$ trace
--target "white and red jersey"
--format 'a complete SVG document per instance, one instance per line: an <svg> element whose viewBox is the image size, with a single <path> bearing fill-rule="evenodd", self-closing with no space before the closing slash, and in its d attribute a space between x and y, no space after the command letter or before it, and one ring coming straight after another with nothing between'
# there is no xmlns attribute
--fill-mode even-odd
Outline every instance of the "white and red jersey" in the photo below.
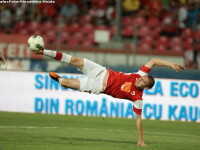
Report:
<svg viewBox="0 0 200 150"><path fill-rule="evenodd" d="M136 73L129 73L117 72L110 69L108 69L109 73L108 81L107 82L107 86L104 92L103 93L110 95L116 98L131 100L133 103L134 104L133 109L135 113L140 114L141 114L142 110L142 100L143 90L139 90L135 87L135 83L137 79L143 76L148 74L151 70L151 69L145 66L144 66Z"/></svg>

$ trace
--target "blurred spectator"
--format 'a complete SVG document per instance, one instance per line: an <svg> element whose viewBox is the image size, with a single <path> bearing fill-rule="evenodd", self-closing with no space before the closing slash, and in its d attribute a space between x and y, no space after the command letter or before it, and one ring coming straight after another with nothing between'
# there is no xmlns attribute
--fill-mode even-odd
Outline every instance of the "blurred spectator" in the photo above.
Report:
<svg viewBox="0 0 200 150"><path fill-rule="evenodd" d="M34 20L39 19L39 17L37 13L37 5L39 4L25 4L24 12L23 12L22 16L22 20L25 21L30 21ZM35 13L35 16L32 15Z"/></svg>
<svg viewBox="0 0 200 150"><path fill-rule="evenodd" d="M13 13L14 15L14 10L12 8L5 4L1 4L0 7L0 28L4 29L6 32L10 32L10 31L13 26L14 21L14 17Z"/></svg>
<svg viewBox="0 0 200 150"><path fill-rule="evenodd" d="M26 8L29 8L27 9L26 10L26 16L30 16L25 18L28 18L25 20L32 21L40 21L40 17L38 11L38 7L37 9L38 5L36 4L32 4Z"/></svg>
<svg viewBox="0 0 200 150"><path fill-rule="evenodd" d="M54 4L57 12L60 12L62 7L63 7L66 2L66 0L57 0L55 4Z"/></svg>
<svg viewBox="0 0 200 150"><path fill-rule="evenodd" d="M193 67L194 69L198 69L198 56L200 52L200 41L198 40L194 40L194 52L193 63Z"/></svg>
<svg viewBox="0 0 200 150"><path fill-rule="evenodd" d="M194 48L193 46L194 49L186 49L184 56L185 56L185 63L187 68L193 69L197 69L198 67L198 55L200 52L199 53L200 49L200 41L198 40L193 40L193 44Z"/></svg>
<svg viewBox="0 0 200 150"><path fill-rule="evenodd" d="M40 21L42 22L49 21L53 21L51 20L55 19L56 15L56 9L54 4L44 3L40 3L37 8L40 18Z"/></svg>
<svg viewBox="0 0 200 150"><path fill-rule="evenodd" d="M78 10L77 5L72 3L71 0L66 0L66 2L64 6L63 6L61 10L61 14L64 20L64 22L69 23L67 24L72 23L73 23L77 21Z"/></svg>
<svg viewBox="0 0 200 150"><path fill-rule="evenodd" d="M170 37L179 36L180 34L180 29L179 27L177 13L175 12L176 13L169 11L171 10L165 10L167 11L165 17L163 18L163 22L161 28L162 28L161 30L161 34L162 36L166 36Z"/></svg>
<svg viewBox="0 0 200 150"><path fill-rule="evenodd" d="M178 15L179 27L181 28L185 28L186 27L187 15L188 15L187 10L187 4L181 3L179 3Z"/></svg>
<svg viewBox="0 0 200 150"><path fill-rule="evenodd" d="M26 4L24 3L20 4L22 3L16 3L15 8L15 16L16 14L15 19L16 22L21 20L25 20L25 14L26 8Z"/></svg>
<svg viewBox="0 0 200 150"><path fill-rule="evenodd" d="M196 29L196 27L198 19L199 15L198 17L199 13L199 9L196 4L195 2L192 2L188 4L188 16L187 23L187 27L194 29Z"/></svg>
<svg viewBox="0 0 200 150"><path fill-rule="evenodd" d="M184 54L185 60L185 65L186 67L191 69L193 65L193 56L194 58L193 50L185 50Z"/></svg>
<svg viewBox="0 0 200 150"><path fill-rule="evenodd" d="M159 17L163 9L163 8L161 0L149 0L146 7L147 7L147 8L150 12L150 14L155 16Z"/></svg>
<svg viewBox="0 0 200 150"><path fill-rule="evenodd" d="M86 6L86 1L82 0L81 1L80 0L78 4L79 14L80 16L79 17L87 15L90 8L89 9L87 4Z"/></svg>
<svg viewBox="0 0 200 150"><path fill-rule="evenodd" d="M169 0L169 7L171 11L176 12L178 8L179 2L178 0Z"/></svg>
<svg viewBox="0 0 200 150"><path fill-rule="evenodd" d="M115 11L115 3L116 2L112 1L108 3L105 14L106 24L109 26L111 26L115 17L116 12Z"/></svg>
<svg viewBox="0 0 200 150"><path fill-rule="evenodd" d="M140 0L124 0L123 3L123 14L129 16L134 15L140 8Z"/></svg>
<svg viewBox="0 0 200 150"><path fill-rule="evenodd" d="M98 7L98 5L94 3L92 6L93 7L89 10L89 14L91 18L91 23L94 24L103 24L104 20L104 18L103 18L105 14L105 10L102 9Z"/></svg>

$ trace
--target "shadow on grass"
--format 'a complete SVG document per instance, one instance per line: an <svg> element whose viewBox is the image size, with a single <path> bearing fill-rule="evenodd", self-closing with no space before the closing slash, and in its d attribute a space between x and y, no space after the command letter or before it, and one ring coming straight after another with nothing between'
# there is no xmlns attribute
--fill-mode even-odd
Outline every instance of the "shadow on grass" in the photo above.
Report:
<svg viewBox="0 0 200 150"><path fill-rule="evenodd" d="M72 141L77 142L93 142L108 143L114 143L129 144L138 144L136 142L128 141L122 141L116 140L102 139L93 139L81 137L79 138L75 138L61 137L56 137L59 139L63 141L64 140L69 142L66 143L70 143L73 144L70 142L74 142Z"/></svg>

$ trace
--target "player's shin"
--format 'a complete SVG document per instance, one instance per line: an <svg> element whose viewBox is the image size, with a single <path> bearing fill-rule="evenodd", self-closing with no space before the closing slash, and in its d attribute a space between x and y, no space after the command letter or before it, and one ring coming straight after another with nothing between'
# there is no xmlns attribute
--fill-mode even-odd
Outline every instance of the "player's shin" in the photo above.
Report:
<svg viewBox="0 0 200 150"><path fill-rule="evenodd" d="M43 54L58 61L65 62L63 63L68 63L68 65L70 61L72 56L67 54L55 51L49 50L44 49Z"/></svg>

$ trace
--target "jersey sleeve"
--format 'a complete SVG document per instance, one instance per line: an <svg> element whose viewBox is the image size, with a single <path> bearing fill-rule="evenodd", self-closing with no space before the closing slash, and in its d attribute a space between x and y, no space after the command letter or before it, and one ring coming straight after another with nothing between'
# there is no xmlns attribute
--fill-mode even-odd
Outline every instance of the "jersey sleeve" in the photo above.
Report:
<svg viewBox="0 0 200 150"><path fill-rule="evenodd" d="M140 76L144 76L148 74L151 70L151 68L149 68L143 65L141 69L140 67L140 70L136 73L139 74Z"/></svg>
<svg viewBox="0 0 200 150"><path fill-rule="evenodd" d="M134 101L133 104L133 111L137 114L141 115L142 113L143 100L136 100L138 101Z"/></svg>

